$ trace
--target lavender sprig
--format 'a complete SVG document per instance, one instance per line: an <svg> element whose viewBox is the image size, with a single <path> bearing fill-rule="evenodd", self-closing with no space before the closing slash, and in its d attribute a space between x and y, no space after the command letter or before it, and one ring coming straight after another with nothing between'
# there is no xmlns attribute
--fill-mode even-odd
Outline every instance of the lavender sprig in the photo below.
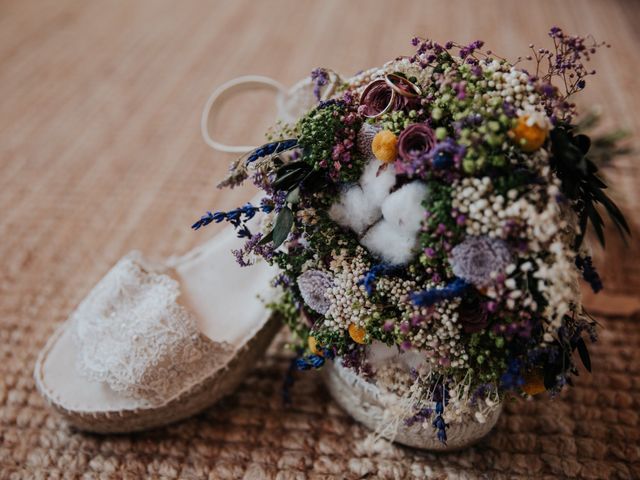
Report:
<svg viewBox="0 0 640 480"><path fill-rule="evenodd" d="M239 238L247 238L252 235L245 223L254 217L257 212L269 213L273 210L274 205L268 202L262 202L259 207L254 206L250 203L227 212L221 211L217 211L213 213L209 211L191 226L192 229L197 230L212 223L220 223L224 221L231 223L238 232Z"/></svg>
<svg viewBox="0 0 640 480"><path fill-rule="evenodd" d="M445 300L461 296L470 286L470 284L461 278L456 278L456 279L444 287L431 289L420 292L415 292L410 295L412 301L415 305L420 306L428 307Z"/></svg>
<svg viewBox="0 0 640 480"><path fill-rule="evenodd" d="M259 159L267 156L276 154L281 153L296 147L298 142L297 139L287 139L285 140L268 143L252 151L245 161L247 165L252 163Z"/></svg>

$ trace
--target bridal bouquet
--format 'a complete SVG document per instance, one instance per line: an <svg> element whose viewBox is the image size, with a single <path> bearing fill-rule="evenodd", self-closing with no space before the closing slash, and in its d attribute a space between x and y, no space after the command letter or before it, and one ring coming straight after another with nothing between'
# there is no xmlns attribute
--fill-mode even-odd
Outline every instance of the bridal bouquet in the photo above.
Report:
<svg viewBox="0 0 640 480"><path fill-rule="evenodd" d="M485 49L482 40L463 45L414 38L415 53L344 80L326 68L312 72L318 104L294 124L280 124L270 133L269 142L237 160L221 186L233 187L249 179L265 193L261 202L226 212L208 213L192 226L197 229L212 222L231 222L247 243L234 253L239 264L246 267L261 257L281 269L273 283L283 289L281 299L269 306L280 313L300 342L296 364L301 369L318 368L331 359L378 386L411 401L404 423L429 426L444 443L450 422L483 420L485 413L510 391L523 395L560 391L578 371L576 358L589 370L588 343L596 340L596 325L582 307L579 286L581 277L596 291L603 288L584 240L590 229L604 245L604 212L621 231L629 231L622 213L605 193L606 187L589 157L590 139L577 129L574 95L585 87L591 72L585 64L603 44L552 28L550 49L530 46L530 55L513 63ZM404 353L404 363L378 360L389 353ZM262 213L261 229L252 231L246 221Z"/></svg>

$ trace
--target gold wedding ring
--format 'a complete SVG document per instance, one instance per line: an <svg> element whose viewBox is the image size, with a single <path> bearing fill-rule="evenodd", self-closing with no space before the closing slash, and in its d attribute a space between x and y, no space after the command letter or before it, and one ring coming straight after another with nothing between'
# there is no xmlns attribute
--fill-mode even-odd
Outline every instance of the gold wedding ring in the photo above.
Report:
<svg viewBox="0 0 640 480"><path fill-rule="evenodd" d="M384 79L387 84L393 91L399 95L409 98L419 98L422 94L421 89L416 85L410 81L406 78L396 74L391 73L385 75Z"/></svg>
<svg viewBox="0 0 640 480"><path fill-rule="evenodd" d="M388 103L383 110L373 115L364 114L365 117L370 118L377 118L389 112L396 99L396 94L408 98L419 98L422 94L421 89L416 85L407 79L397 74L390 73L385 75L383 80L379 78L370 82L364 89L360 97L360 104L372 88L383 82L391 88L391 95Z"/></svg>
<svg viewBox="0 0 640 480"><path fill-rule="evenodd" d="M370 118L376 118L381 116L385 114L390 111L395 100L395 94L396 96L395 90L392 90L390 98L388 103L383 110L373 115L364 114L365 117ZM371 89L372 88L377 85L381 82L385 82L386 81L378 78L370 82L365 88L362 93L360 97L360 102L362 105L363 100Z"/></svg>

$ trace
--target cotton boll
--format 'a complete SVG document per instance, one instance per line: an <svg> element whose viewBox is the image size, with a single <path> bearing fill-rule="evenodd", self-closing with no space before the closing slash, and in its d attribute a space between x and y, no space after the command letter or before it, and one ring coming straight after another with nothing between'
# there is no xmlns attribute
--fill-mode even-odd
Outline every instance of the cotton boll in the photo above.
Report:
<svg viewBox="0 0 640 480"><path fill-rule="evenodd" d="M424 363L425 359L424 352L420 352L413 350L409 350L404 352L399 356L399 360L405 365L408 371L414 370L418 371Z"/></svg>
<svg viewBox="0 0 640 480"><path fill-rule="evenodd" d="M382 342L375 339L368 348L367 355L367 362L375 369L377 369L395 361L399 354L397 346L389 346Z"/></svg>
<svg viewBox="0 0 640 480"><path fill-rule="evenodd" d="M382 204L382 212L384 219L396 228L414 236L419 231L424 215L424 208L422 204L426 197L428 192L427 186L423 183L419 181L414 181L404 186L387 197Z"/></svg>
<svg viewBox="0 0 640 480"><path fill-rule="evenodd" d="M338 202L333 204L329 211L329 217L341 226L350 228L359 235L363 233L367 228L378 220L381 216L380 205L369 201L365 194L360 186L356 185L348 188L341 194Z"/></svg>
<svg viewBox="0 0 640 480"><path fill-rule="evenodd" d="M376 205L380 206L384 200L389 196L389 192L396 183L395 169L391 164L381 171L380 168L383 164L378 160L374 158L367 163L360 179L360 184L368 200Z"/></svg>
<svg viewBox="0 0 640 480"><path fill-rule="evenodd" d="M365 236L361 239L360 243L372 253L380 257L383 261L394 265L407 263L413 256L413 250L416 244L417 237L414 232L407 233L406 231L398 229L394 224L383 219L369 229Z"/></svg>

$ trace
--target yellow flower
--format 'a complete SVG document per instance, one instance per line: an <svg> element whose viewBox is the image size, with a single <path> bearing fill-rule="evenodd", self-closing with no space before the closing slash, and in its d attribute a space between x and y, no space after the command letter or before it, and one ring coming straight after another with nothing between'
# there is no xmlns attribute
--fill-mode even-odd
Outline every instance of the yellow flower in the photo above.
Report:
<svg viewBox="0 0 640 480"><path fill-rule="evenodd" d="M546 391L544 384L544 378L543 373L541 369L534 369L534 370L527 372L523 375L525 382L522 388L524 392L528 394L533 396Z"/></svg>
<svg viewBox="0 0 640 480"><path fill-rule="evenodd" d="M398 153L398 140L396 135L392 132L388 130L380 130L374 137L372 143L372 150L377 159L386 164L395 161Z"/></svg>
<svg viewBox="0 0 640 480"><path fill-rule="evenodd" d="M359 344L365 344L366 333L365 329L355 324L351 324L348 328L349 334L353 341Z"/></svg>
<svg viewBox="0 0 640 480"><path fill-rule="evenodd" d="M510 133L512 137L524 152L530 153L539 149L544 143L548 134L548 129L540 126L538 122L531 121L529 115L524 115L518 118L516 126L512 129Z"/></svg>
<svg viewBox="0 0 640 480"><path fill-rule="evenodd" d="M318 343L314 336L309 336L308 339L308 347L312 354L323 356L322 351L318 349Z"/></svg>

